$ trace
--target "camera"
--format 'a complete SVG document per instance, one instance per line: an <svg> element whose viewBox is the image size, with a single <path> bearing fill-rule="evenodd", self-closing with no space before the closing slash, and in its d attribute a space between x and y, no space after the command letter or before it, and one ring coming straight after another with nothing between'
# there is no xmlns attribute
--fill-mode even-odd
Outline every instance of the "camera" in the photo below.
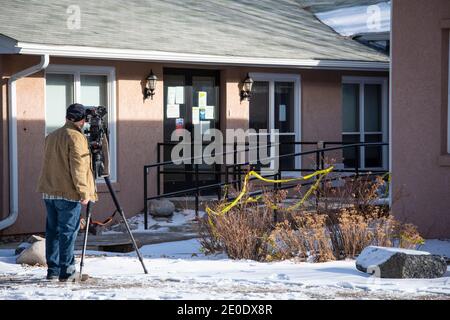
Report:
<svg viewBox="0 0 450 320"><path fill-rule="evenodd" d="M85 119L88 125L84 131L84 133L87 138L91 154L94 173L96 178L101 177L109 176L108 130L106 115L107 115L107 109L103 106L85 106Z"/></svg>

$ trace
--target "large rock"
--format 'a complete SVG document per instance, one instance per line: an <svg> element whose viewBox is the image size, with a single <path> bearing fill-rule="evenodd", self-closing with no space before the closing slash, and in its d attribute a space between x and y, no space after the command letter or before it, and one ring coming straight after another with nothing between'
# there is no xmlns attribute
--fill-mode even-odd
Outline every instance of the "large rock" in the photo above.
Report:
<svg viewBox="0 0 450 320"><path fill-rule="evenodd" d="M423 251L410 250L397 248L392 248L369 246L364 249L358 257L356 261L356 268L361 271L383 278L434 278L441 277L447 272L447 264L443 257Z"/></svg>
<svg viewBox="0 0 450 320"><path fill-rule="evenodd" d="M37 235L33 235L29 237L26 242L21 243L15 250L15 254L16 256L23 252L24 250L28 248L34 243L40 241L45 241L45 238L41 237Z"/></svg>
<svg viewBox="0 0 450 320"><path fill-rule="evenodd" d="M18 247L15 250L15 254L16 256L23 252L23 251L31 246L31 244L27 242L22 242L24 243L20 243Z"/></svg>
<svg viewBox="0 0 450 320"><path fill-rule="evenodd" d="M32 243L30 247L22 251L20 255L16 258L16 263L21 264L25 264L33 266L38 265L42 266L46 266L45 245L46 244L45 240L40 240L42 241L37 241L33 243Z"/></svg>
<svg viewBox="0 0 450 320"><path fill-rule="evenodd" d="M150 214L156 217L168 217L172 215L174 213L175 209L175 205L170 201L165 199L160 199L162 200L151 200L150 203Z"/></svg>
<svg viewBox="0 0 450 320"><path fill-rule="evenodd" d="M46 239L37 235L33 235L31 236L27 239L28 244L29 243L32 244L39 241L43 241Z"/></svg>

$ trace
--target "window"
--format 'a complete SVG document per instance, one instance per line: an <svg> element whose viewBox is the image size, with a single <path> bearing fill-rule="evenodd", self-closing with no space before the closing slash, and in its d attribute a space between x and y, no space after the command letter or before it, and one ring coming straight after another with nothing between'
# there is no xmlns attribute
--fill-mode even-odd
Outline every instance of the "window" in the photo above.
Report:
<svg viewBox="0 0 450 320"><path fill-rule="evenodd" d="M109 135L110 159L110 175L111 181L116 181L116 147L115 114L115 75L114 68L110 67L96 67L61 65L50 65L46 71L46 94L45 129L47 134L64 125L65 121L65 110L71 104L76 102L81 103L86 106L97 106L102 105L107 107L108 113L107 117L108 121Z"/></svg>
<svg viewBox="0 0 450 320"><path fill-rule="evenodd" d="M293 143L301 140L301 90L300 85L301 79L299 75L293 74L262 73L250 73L250 77L254 80L252 92L252 97L249 103L249 128L259 131L265 129L269 131L274 129L278 131L278 137L280 145L279 150L279 155L291 154L301 152L301 146ZM279 165L281 169L287 171L301 168L301 157L285 157L280 159ZM275 150L271 149L270 153L273 155ZM290 174L294 175L296 174L293 170ZM273 169L273 163L270 167Z"/></svg>
<svg viewBox="0 0 450 320"><path fill-rule="evenodd" d="M387 131L387 80L382 78L368 78L344 77L342 88L342 126L343 130L342 137L342 142L355 143L366 143L384 142L388 141ZM354 148L343 149L344 166L352 168L357 166L362 169L379 168L387 168L387 146L371 146L358 149Z"/></svg>
<svg viewBox="0 0 450 320"><path fill-rule="evenodd" d="M447 104L448 102L447 115L447 121L448 119L447 126L447 151L450 155L450 31L449 34L449 43L448 48L449 46L448 63L448 97Z"/></svg>

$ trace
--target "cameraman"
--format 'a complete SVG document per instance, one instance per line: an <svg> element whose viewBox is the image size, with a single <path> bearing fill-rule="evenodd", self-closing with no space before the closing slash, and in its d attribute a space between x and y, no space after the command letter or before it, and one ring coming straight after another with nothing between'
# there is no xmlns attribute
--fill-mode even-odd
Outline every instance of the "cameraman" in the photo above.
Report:
<svg viewBox="0 0 450 320"><path fill-rule="evenodd" d="M46 227L46 258L48 267L47 280L74 281L77 277L76 272L74 252L75 242L80 225L80 217L81 205L87 205L89 201L97 201L96 189L92 169L91 158L87 139L82 132L85 121L85 107L80 104L71 104L66 111L66 122L64 126L49 134L45 139L44 160L42 169L38 184L37 191L42 193L47 212Z"/></svg>

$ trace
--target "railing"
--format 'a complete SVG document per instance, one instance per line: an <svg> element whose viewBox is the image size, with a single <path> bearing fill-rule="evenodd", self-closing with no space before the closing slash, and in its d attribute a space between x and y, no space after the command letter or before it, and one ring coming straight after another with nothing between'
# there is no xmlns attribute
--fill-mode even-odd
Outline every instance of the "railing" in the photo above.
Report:
<svg viewBox="0 0 450 320"><path fill-rule="evenodd" d="M202 157L196 158L193 155L185 160L190 160L193 170L160 170L169 165L176 165L175 161L161 161L161 147L170 146L174 146L178 142L170 142L166 143L158 143L157 148L157 163L144 166L144 218L145 230L148 226L148 202L151 200L173 197L183 195L195 195L195 210L196 216L198 216L199 206L199 198L202 191L209 190L217 190L218 200L222 197L222 188L226 186L232 185L239 189L242 187L242 175L248 171L257 168L256 164L248 162L238 163L237 160L238 153L251 151L253 147L246 143L243 150L238 149L238 143L233 143L233 150L230 152L223 152L222 155L233 153L234 164L228 165L229 164L219 165L225 170L199 170L199 164L195 164L194 161ZM291 157L295 159L310 155L315 155L315 168L291 168L284 170L280 169L270 174L264 175L264 177L273 177L278 180L282 178L283 172L296 172L305 173L317 171L325 168L325 155L330 152L351 148L355 148L355 154L356 164L354 168L334 169L333 172L342 173L350 173L357 176L363 173L372 175L385 173L389 171L383 168L379 169L361 169L359 164L360 158L360 149L367 147L379 147L388 146L388 143L376 142L378 143L356 143L346 142L321 141L317 142L288 142L278 143L279 146L286 145L315 146L319 147L314 150L284 154L277 156L278 160ZM161 193L161 176L167 174L173 174L176 173L193 174L194 178L194 187L166 193ZM148 197L148 176L151 169L156 168L156 187L157 195ZM218 182L202 186L199 183L199 175L203 174L215 175ZM297 185L283 187L274 182L273 190L280 190L293 188ZM264 190L260 190L250 193L253 195L262 194ZM275 157L270 157L257 160L273 160ZM275 144L267 144L266 148L269 149ZM224 150L231 144L224 144ZM259 152L259 144L255 149ZM250 181L256 179L250 177ZM306 183L301 185L303 186L311 183ZM205 143L202 145L207 145L210 143ZM326 147L334 145L336 147ZM232 176L232 181L228 178ZM222 182L222 175L224 178Z"/></svg>

